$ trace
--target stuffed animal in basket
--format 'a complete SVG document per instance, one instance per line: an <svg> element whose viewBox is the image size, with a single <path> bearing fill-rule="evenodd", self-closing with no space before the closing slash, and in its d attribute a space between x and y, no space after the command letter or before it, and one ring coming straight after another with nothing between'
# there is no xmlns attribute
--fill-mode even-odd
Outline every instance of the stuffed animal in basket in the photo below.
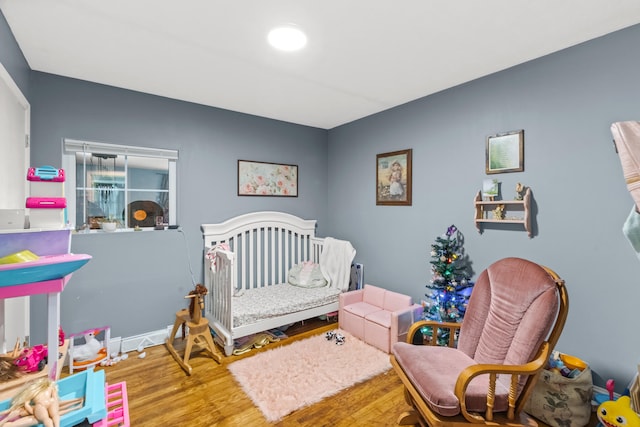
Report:
<svg viewBox="0 0 640 427"><path fill-rule="evenodd" d="M74 361L82 361L91 360L97 358L101 348L102 348L102 344L94 336L100 331L96 330L92 330L84 333L85 344L74 347L72 356Z"/></svg>
<svg viewBox="0 0 640 427"><path fill-rule="evenodd" d="M603 427L640 427L640 416L631 408L629 396L622 396L616 400L608 400L599 405L597 412L597 417Z"/></svg>

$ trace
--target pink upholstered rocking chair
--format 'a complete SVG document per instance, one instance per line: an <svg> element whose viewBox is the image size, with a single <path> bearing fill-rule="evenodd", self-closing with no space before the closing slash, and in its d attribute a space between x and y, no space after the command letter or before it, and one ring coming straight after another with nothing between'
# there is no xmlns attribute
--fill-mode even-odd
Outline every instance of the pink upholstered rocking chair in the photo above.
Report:
<svg viewBox="0 0 640 427"><path fill-rule="evenodd" d="M520 258L506 258L492 264L479 276L470 299L463 323L441 323L430 321L416 322L408 332L407 342L396 343L392 348L391 362L405 386L405 398L413 409L401 415L397 424L439 426L487 425L532 426L538 425L522 411L537 379L557 341L565 324L568 311L568 296L563 281L550 269ZM438 346L433 338L427 345L414 345L416 335L422 341L421 329L426 326L450 329L450 347ZM455 332L459 329L457 347L453 348Z"/></svg>

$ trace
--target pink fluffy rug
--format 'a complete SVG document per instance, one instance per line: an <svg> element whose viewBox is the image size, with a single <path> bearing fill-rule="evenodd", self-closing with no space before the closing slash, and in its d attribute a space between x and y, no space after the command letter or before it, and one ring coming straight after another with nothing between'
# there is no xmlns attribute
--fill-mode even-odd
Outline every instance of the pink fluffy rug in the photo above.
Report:
<svg viewBox="0 0 640 427"><path fill-rule="evenodd" d="M228 368L245 392L262 412L268 421L273 422L298 409L313 404L350 386L366 380L390 369L389 355L361 341L344 331L337 330L347 338L343 345L336 345L335 340L328 341L323 334L266 351L230 364Z"/></svg>

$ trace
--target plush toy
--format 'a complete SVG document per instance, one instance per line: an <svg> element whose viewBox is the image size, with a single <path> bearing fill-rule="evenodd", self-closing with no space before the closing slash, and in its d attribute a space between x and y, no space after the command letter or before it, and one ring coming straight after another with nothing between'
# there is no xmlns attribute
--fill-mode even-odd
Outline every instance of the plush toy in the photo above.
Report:
<svg viewBox="0 0 640 427"><path fill-rule="evenodd" d="M84 333L85 344L81 345L75 346L72 353L73 359L75 361L83 361L95 359L103 345L94 337L100 330L92 330Z"/></svg>
<svg viewBox="0 0 640 427"><path fill-rule="evenodd" d="M640 427L640 417L630 406L630 396L622 396L616 400L608 400L599 405L597 413L597 418L603 426L610 427Z"/></svg>
<svg viewBox="0 0 640 427"><path fill-rule="evenodd" d="M344 335L336 331L330 331L326 332L325 337L328 341L334 340L335 338L335 343L338 345L342 345L345 343L346 339Z"/></svg>

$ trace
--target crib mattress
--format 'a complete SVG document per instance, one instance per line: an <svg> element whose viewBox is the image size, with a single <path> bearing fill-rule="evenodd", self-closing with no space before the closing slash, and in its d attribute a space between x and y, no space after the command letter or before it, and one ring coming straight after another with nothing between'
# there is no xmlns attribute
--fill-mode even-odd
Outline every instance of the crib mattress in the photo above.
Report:
<svg viewBox="0 0 640 427"><path fill-rule="evenodd" d="M340 290L332 287L306 288L284 284L280 284L262 288L247 290L241 295L233 297L233 326L237 327L257 322L261 320L317 307L337 301Z"/></svg>

